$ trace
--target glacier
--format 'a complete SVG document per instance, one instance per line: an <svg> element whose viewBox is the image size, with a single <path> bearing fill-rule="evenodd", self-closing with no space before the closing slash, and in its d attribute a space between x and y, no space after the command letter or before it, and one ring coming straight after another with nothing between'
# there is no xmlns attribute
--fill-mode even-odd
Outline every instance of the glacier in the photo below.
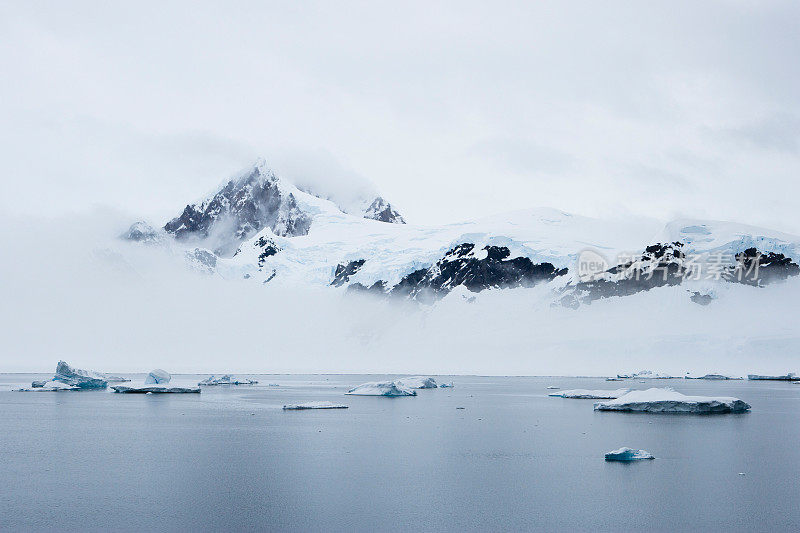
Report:
<svg viewBox="0 0 800 533"><path fill-rule="evenodd" d="M549 396L554 397L558 397L574 399L615 399L628 393L632 390L628 388L623 388L615 390L593 390L583 389L563 390L558 392L550 393Z"/></svg>
<svg viewBox="0 0 800 533"><path fill-rule="evenodd" d="M637 460L656 459L653 455L644 450L639 450L626 447L624 447L614 450L605 454L605 461L622 461L624 462Z"/></svg>
<svg viewBox="0 0 800 533"><path fill-rule="evenodd" d="M373 396L395 397L412 396L418 395L416 391L407 387L396 381L385 381L381 382L367 382L351 389L344 394L352 395Z"/></svg>
<svg viewBox="0 0 800 533"><path fill-rule="evenodd" d="M657 413L692 413L703 414L736 413L744 412L750 409L750 405L737 398L731 397L688 396L668 388L652 388L647 390L637 391L632 391L618 398L605 402L596 402L593 409L601 411L629 411Z"/></svg>

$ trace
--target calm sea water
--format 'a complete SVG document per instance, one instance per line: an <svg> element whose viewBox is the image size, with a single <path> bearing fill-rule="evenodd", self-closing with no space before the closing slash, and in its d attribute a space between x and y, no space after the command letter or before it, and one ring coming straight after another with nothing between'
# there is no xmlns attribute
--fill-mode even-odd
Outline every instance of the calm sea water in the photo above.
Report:
<svg viewBox="0 0 800 533"><path fill-rule="evenodd" d="M15 393L9 389L46 376L0 374L0 530L247 530L310 531L689 530L800 531L800 385L760 382L656 381L686 393L738 396L753 405L750 414L714 416L594 413L591 400L548 398L548 384L568 388L648 387L637 382L623 384L588 378L453 377L456 389L421 390L416 398L344 397L346 388L384 376L256 376L259 386L206 388L201 395L117 395L104 392L56 393ZM604 462L602 454L624 445L652 452L658 459L628 464ZM346 410L283 412L282 404L326 399L351 406ZM179 376L181 382L199 381L197 376Z"/></svg>

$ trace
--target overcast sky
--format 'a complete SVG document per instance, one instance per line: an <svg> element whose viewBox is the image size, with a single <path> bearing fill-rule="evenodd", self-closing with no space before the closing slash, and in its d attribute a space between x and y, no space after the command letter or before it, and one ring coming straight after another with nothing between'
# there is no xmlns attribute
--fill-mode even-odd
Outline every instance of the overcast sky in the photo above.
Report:
<svg viewBox="0 0 800 533"><path fill-rule="evenodd" d="M282 170L346 181L367 178L414 223L439 223L526 207L549 206L592 216L647 215L665 219L681 216L732 219L800 233L800 60L800 2L775 2L403 2L41 2L0 0L0 157L3 186L0 209L11 214L61 214L103 204L160 222L260 155Z"/></svg>

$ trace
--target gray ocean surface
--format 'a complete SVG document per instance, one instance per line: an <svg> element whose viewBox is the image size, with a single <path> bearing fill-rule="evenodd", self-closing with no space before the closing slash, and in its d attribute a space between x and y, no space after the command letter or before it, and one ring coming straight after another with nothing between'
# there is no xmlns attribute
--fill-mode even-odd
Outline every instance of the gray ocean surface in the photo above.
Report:
<svg viewBox="0 0 800 533"><path fill-rule="evenodd" d="M260 385L204 388L200 395L120 395L102 391L43 393L10 392L48 375L0 374L0 529L4 530L295 531L635 531L800 531L800 385L776 382L668 380L609 382L596 378L493 377L442 377L437 381L455 381L454 389L419 390L417 397L393 398L344 396L349 387L388 376L320 375L309 376L253 375ZM593 412L593 401L549 398L548 384L566 388L671 387L688 394L736 396L753 405L750 413L712 416ZM646 449L658 459L627 464L604 462L603 453L622 446ZM283 404L325 400L350 405L348 410L282 411ZM174 382L195 383L204 376L176 376Z"/></svg>

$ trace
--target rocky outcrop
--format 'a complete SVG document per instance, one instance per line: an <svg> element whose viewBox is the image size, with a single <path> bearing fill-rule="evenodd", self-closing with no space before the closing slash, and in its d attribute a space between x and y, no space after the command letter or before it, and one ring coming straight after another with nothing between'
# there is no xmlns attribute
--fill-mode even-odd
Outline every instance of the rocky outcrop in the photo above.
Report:
<svg viewBox="0 0 800 533"><path fill-rule="evenodd" d="M354 275L364 265L365 261L363 258L359 260L351 261L346 264L341 264L337 265L334 274L334 278L330 285L337 287L340 287L349 281L350 276Z"/></svg>
<svg viewBox="0 0 800 533"><path fill-rule="evenodd" d="M392 207L393 206L381 197L377 196L364 212L364 218L377 220L383 222L390 223L405 224L405 221L398 211Z"/></svg>
<svg viewBox="0 0 800 533"><path fill-rule="evenodd" d="M213 237L217 241L214 251L220 255L228 255L237 249L239 243L251 237L268 226L277 236L294 236L307 234L312 220L298 206L293 194L282 191L278 177L261 162L238 178L231 180L216 193L198 204L187 205L181 214L166 224L163 229L177 239L195 238L202 239Z"/></svg>
<svg viewBox="0 0 800 533"><path fill-rule="evenodd" d="M800 266L790 258L781 253L766 252L762 253L756 248L749 248L735 255L736 264L728 269L724 276L726 280L755 286L764 286L772 282L781 281L793 276L800 274Z"/></svg>

